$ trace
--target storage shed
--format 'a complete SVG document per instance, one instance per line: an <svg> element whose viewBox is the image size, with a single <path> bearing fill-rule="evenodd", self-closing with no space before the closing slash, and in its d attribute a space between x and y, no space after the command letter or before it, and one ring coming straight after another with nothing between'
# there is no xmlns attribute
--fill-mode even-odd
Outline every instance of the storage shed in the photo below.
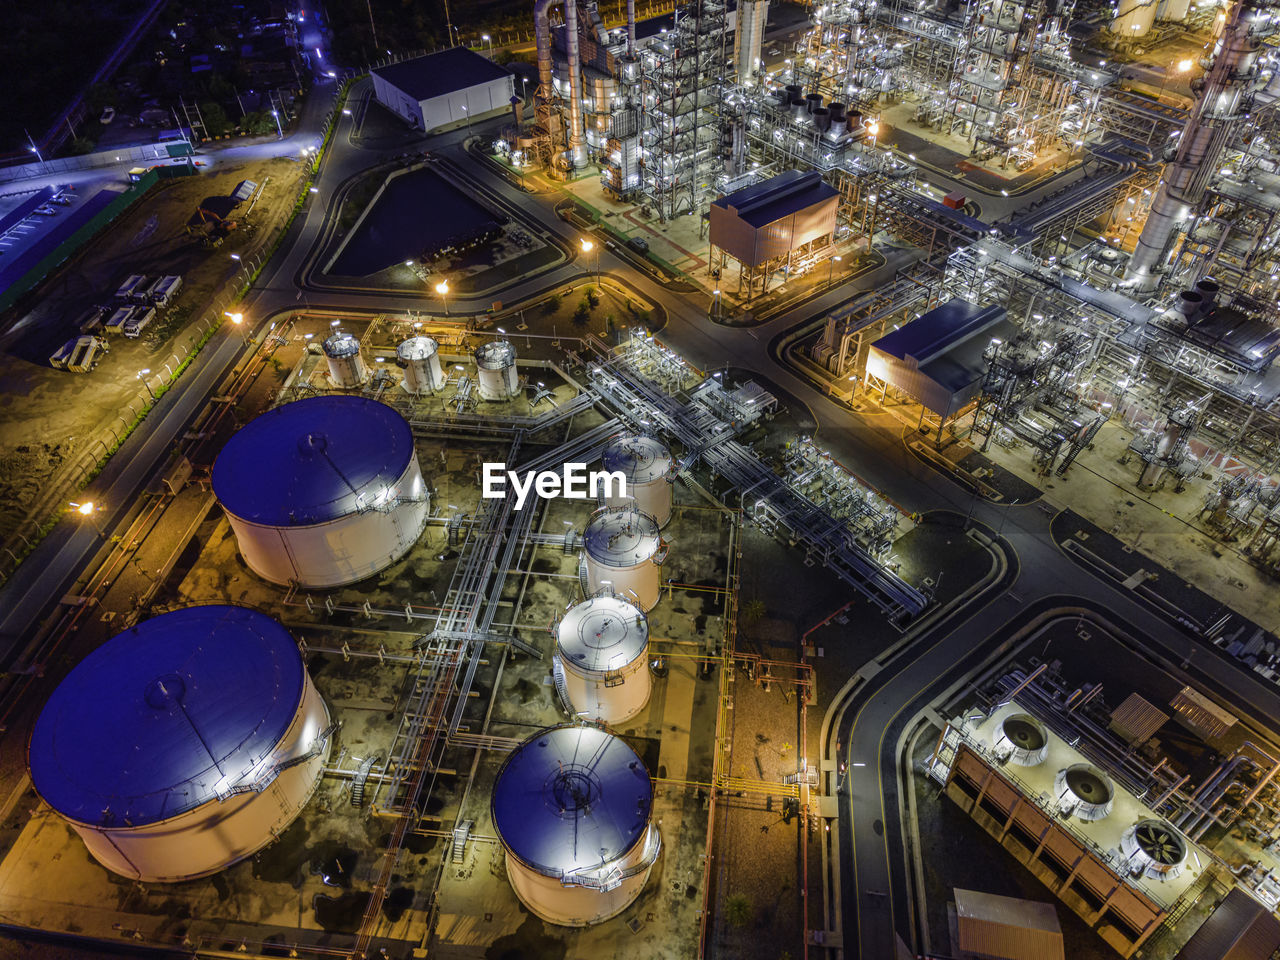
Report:
<svg viewBox="0 0 1280 960"><path fill-rule="evenodd" d="M1176 956L1175 960L1269 960L1280 947L1280 922L1269 910L1242 888L1235 887L1224 899L1193 935Z"/></svg>
<svg viewBox="0 0 1280 960"><path fill-rule="evenodd" d="M1050 904L955 888L954 895L957 925L958 947L964 954L991 960L1064 960L1064 942L1055 908Z"/></svg>

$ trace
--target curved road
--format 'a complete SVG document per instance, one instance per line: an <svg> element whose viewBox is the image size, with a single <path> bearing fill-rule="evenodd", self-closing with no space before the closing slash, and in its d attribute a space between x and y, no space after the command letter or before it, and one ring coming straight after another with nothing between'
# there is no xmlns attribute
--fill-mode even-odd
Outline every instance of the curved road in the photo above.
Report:
<svg viewBox="0 0 1280 960"><path fill-rule="evenodd" d="M668 323L661 337L693 364L704 369L729 365L764 374L807 404L830 451L907 510L968 512L1008 541L1010 578L978 605L920 634L860 691L856 708L845 713L839 737L874 776L851 777L841 798L840 841L849 851L842 888L846 951L873 960L892 957L895 929L913 941L896 819L897 751L886 732L900 724L1004 623L1030 603L1069 590L1143 628L1164 654L1179 660L1202 644L1161 620L1127 594L1081 570L1055 546L1049 534L1050 515L1039 506L998 507L976 499L905 449L900 422L885 414L850 414L775 359L769 341L887 278L894 265L842 284L754 329L719 327L706 319L706 296L675 294L607 249L599 250L599 269L667 310ZM241 352L241 338L223 331L212 340L189 375L181 378L92 486L93 497L119 508L131 502ZM316 191L242 309L257 322L300 304L298 278L304 276L340 185L351 176L405 149L371 150L349 143L351 118L343 116L316 180ZM0 594L0 643L16 648L51 601L61 595L100 544L92 527L60 524ZM463 154L464 130L433 139L432 146L470 167L473 176L545 231L576 247L577 233L553 213L554 194L526 195ZM1219 657L1203 657L1196 667L1257 709L1280 710L1280 697ZM502 290L508 307L586 272L587 263L567 263ZM306 288L307 305L316 309L369 310L369 297ZM328 104L310 105L292 144L311 143ZM377 312L431 308L433 303L411 296L377 298ZM450 299L455 315L485 311L491 295ZM1003 216L1001 198L990 198L990 216ZM1040 191L1016 202L1033 203Z"/></svg>

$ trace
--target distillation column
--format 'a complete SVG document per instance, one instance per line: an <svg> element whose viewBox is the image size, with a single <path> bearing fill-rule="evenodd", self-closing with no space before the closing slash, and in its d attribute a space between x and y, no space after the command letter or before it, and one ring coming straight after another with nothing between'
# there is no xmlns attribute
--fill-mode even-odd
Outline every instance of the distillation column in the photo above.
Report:
<svg viewBox="0 0 1280 960"><path fill-rule="evenodd" d="M1262 11L1264 0L1240 0L1232 11L1222 36L1222 43L1181 134L1174 159L1166 165L1149 215L1127 269L1125 283L1140 293L1151 293L1158 285L1179 224L1187 220L1204 195L1206 186L1215 174L1224 148L1242 120L1241 103L1254 77L1254 68L1261 42L1258 29L1267 21Z"/></svg>
<svg viewBox="0 0 1280 960"><path fill-rule="evenodd" d="M566 37L568 52L568 62L570 93L569 113L570 117L568 148L572 164L575 169L585 166L587 159L583 123L583 97L579 45L577 0L565 0L566 24Z"/></svg>

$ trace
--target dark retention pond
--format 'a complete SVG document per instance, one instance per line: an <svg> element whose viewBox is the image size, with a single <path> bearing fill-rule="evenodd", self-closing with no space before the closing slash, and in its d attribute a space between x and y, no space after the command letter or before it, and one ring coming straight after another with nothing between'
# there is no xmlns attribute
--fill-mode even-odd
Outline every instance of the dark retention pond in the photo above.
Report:
<svg viewBox="0 0 1280 960"><path fill-rule="evenodd" d="M426 254L433 258L434 251L500 225L500 218L462 192L427 166L392 178L329 270L331 274L363 277Z"/></svg>

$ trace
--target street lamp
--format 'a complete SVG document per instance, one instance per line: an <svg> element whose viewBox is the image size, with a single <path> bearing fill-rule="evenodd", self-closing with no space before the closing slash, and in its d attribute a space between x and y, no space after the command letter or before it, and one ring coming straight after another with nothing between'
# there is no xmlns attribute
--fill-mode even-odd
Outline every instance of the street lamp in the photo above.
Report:
<svg viewBox="0 0 1280 960"><path fill-rule="evenodd" d="M833 264L838 261L842 261L842 256L836 255L829 259L829 263L828 286L830 286L832 279Z"/></svg>
<svg viewBox="0 0 1280 960"><path fill-rule="evenodd" d="M144 368L137 372L137 379L142 380L153 402L157 399L149 384L148 376L151 372L151 368Z"/></svg>
<svg viewBox="0 0 1280 960"><path fill-rule="evenodd" d="M580 242L584 254L589 253L596 247L592 241L581 237ZM597 288L600 284L599 253L597 249L595 259L595 264L596 282Z"/></svg>
<svg viewBox="0 0 1280 960"><path fill-rule="evenodd" d="M82 503L71 502L70 506L75 509L78 514L86 518L101 538L107 539L105 533L99 525L94 519L95 514L101 511L102 507L91 501L87 501Z"/></svg>
<svg viewBox="0 0 1280 960"><path fill-rule="evenodd" d="M243 318L243 314L239 312L223 312L229 318L243 339L247 340L247 336L242 328Z"/></svg>
<svg viewBox="0 0 1280 960"><path fill-rule="evenodd" d="M468 109L466 105L460 105L466 119L466 125L469 130L470 124L470 118Z"/></svg>
<svg viewBox="0 0 1280 960"><path fill-rule="evenodd" d="M488 50L490 58L492 58L492 45L491 38L489 34L483 34L482 38L488 45Z"/></svg>
<svg viewBox="0 0 1280 960"><path fill-rule="evenodd" d="M435 285L435 290L441 297L444 307L445 317L449 316L449 311L447 299L447 294L449 289L447 280L442 280Z"/></svg>
<svg viewBox="0 0 1280 960"><path fill-rule="evenodd" d="M711 307L711 317L716 320L721 319L722 315L721 306L721 290L717 288L713 290L713 297Z"/></svg>
<svg viewBox="0 0 1280 960"><path fill-rule="evenodd" d="M272 109L271 114L275 120L278 132L278 139L283 139L283 133L277 109Z"/></svg>

